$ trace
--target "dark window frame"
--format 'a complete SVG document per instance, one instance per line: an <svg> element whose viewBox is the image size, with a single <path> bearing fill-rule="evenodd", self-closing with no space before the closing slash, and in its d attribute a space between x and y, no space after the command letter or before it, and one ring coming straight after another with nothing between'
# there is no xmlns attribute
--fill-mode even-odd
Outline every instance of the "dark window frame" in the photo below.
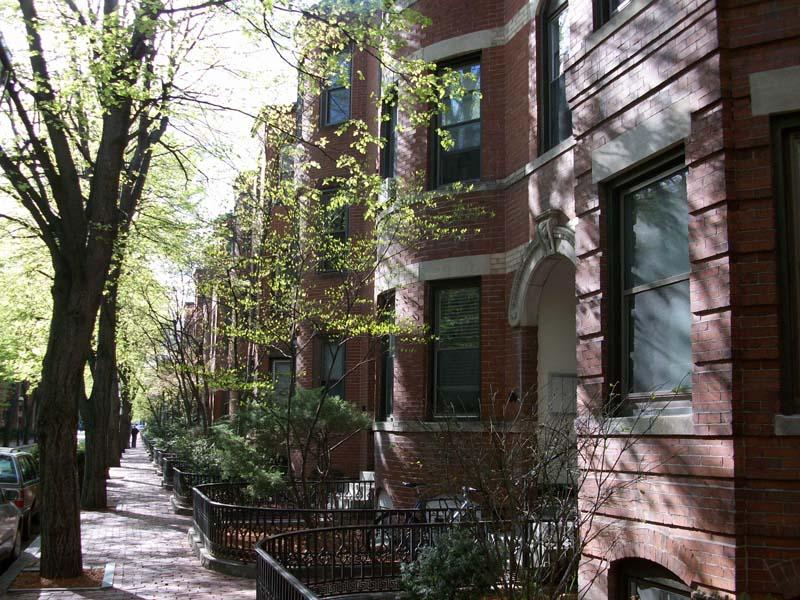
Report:
<svg viewBox="0 0 800 600"><path fill-rule="evenodd" d="M566 136L559 139L556 133L559 113L552 105L551 97L553 88L551 74L554 68L553 57L552 38L550 34L550 23L568 10L569 4L567 0L552 0L544 6L539 18L538 52L537 69L539 117L539 148L540 154L546 152L565 140L572 134L572 116L568 104L566 108L569 115L570 133ZM559 78L565 77L563 71Z"/></svg>
<svg viewBox="0 0 800 600"><path fill-rule="evenodd" d="M781 382L781 414L800 414L800 387L800 374L797 367L800 351L798 334L800 330L797 313L800 308L800 281L795 281L792 267L800 252L800 226L795 226L794 221L800 222L800 216L793 212L793 193L800 195L800 188L793 192L790 166L791 154L789 146L793 137L800 135L800 113L771 117L774 189L776 198L776 225L778 252L777 262L779 281L779 303ZM795 184L800 186L800 176Z"/></svg>
<svg viewBox="0 0 800 600"><path fill-rule="evenodd" d="M270 358L270 377L273 387L276 392L278 391L277 382L278 384L278 373L276 367L280 364L288 364L289 368L289 373L290 379L291 377L291 364L292 360L290 358L280 357ZM289 384L291 387L291 379Z"/></svg>
<svg viewBox="0 0 800 600"><path fill-rule="evenodd" d="M327 394L331 396L338 394L342 400L346 400L347 355L346 350L347 343L338 341L334 338L322 335L318 338L319 342L318 347L319 373L319 385L327 389ZM330 374L331 368L325 365L328 347L336 345L336 353L332 354L334 362L341 353L342 375L332 386L327 378ZM334 392L334 388L340 388L341 391Z"/></svg>
<svg viewBox="0 0 800 600"><path fill-rule="evenodd" d="M648 560L632 558L624 560L618 576L619 589L616 595L620 600L627 600L637 596L637 585L644 584L661 592L666 592L673 595L681 595L688 600L691 595L691 588L684 583L673 573L659 564Z"/></svg>
<svg viewBox="0 0 800 600"><path fill-rule="evenodd" d="M396 336L392 334L381 336L380 345L380 375L379 404L378 419L386 420L393 415L394 401L394 364L396 353ZM379 298L379 310L383 312L384 318L391 317L394 321L395 315L396 290L392 289L381 294Z"/></svg>
<svg viewBox="0 0 800 600"><path fill-rule="evenodd" d="M623 406L626 412L641 410L636 402L645 402L652 398L668 401L670 412L683 412L691 410L692 389L685 393L655 392L628 393L629 375L628 357L630 350L628 307L624 278L625 274L625 229L623 195L683 170L688 175L684 152L682 148L657 158L612 182L608 186L604 195L606 216L605 221L605 238L608 242L607 280L609 342L607 349L606 363L608 367L609 377L606 382L607 397L616 399L609 407L615 411ZM688 274L651 282L651 289L662 287L669 280L691 280L691 262ZM636 290L647 286L638 286L632 289ZM692 374L695 369L692 361Z"/></svg>
<svg viewBox="0 0 800 600"><path fill-rule="evenodd" d="M397 95L395 91L390 91L381 103L381 116L380 135L386 141L380 150L380 176L385 179L395 177L396 172L397 118ZM388 109L388 119L385 118Z"/></svg>
<svg viewBox="0 0 800 600"><path fill-rule="evenodd" d="M341 206L343 226L341 229L331 229L328 222L325 225L325 233L344 243L346 243L350 235L350 229L349 225L350 217L349 205ZM320 197L319 201L324 209L324 218L329 219L327 205L334 196L339 192L339 188L325 188L320 191ZM336 268L327 260L323 258L318 261L317 273L341 273L342 271Z"/></svg>
<svg viewBox="0 0 800 600"><path fill-rule="evenodd" d="M465 288L478 288L478 317L479 321L477 346L479 359L478 390L478 412L471 414L461 414L439 411L437 405L437 391L438 387L437 374L437 341L432 339L429 346L430 359L429 364L430 369L428 414L431 419L446 419L481 420L483 411L482 394L483 383L481 366L482 356L482 337L481 333L482 317L482 282L480 277L431 281L427 295L430 308L429 319L432 333L435 339L439 328L438 319L438 293L443 290Z"/></svg>
<svg viewBox="0 0 800 600"><path fill-rule="evenodd" d="M481 180L483 169L483 114L484 108L482 84L483 79L482 74L483 67L482 60L482 55L473 53L468 55L441 62L437 65L439 74L447 69L454 70L473 65L478 65L480 84L476 91L481 94L480 107L480 118L445 126L441 126L441 114L436 115L433 120L429 137L430 142L429 149L429 187L433 189L462 182L475 182ZM474 123L479 123L479 146L458 151L459 155L477 151L478 155L478 173L473 177L456 181L444 181L442 177L443 172L442 163L442 154L447 152L441 147L441 138L438 132L439 129L449 129Z"/></svg>
<svg viewBox="0 0 800 600"><path fill-rule="evenodd" d="M594 30L597 30L607 23L624 8L629 5L632 0L595 0L593 4L594 20Z"/></svg>
<svg viewBox="0 0 800 600"><path fill-rule="evenodd" d="M337 55L339 56L348 54L348 68L347 85L327 85L322 88L320 93L319 112L319 124L320 128L336 126L346 122L352 118L352 96L353 74L353 53L352 48L347 48ZM340 120L334 121L329 120L328 110L330 105L330 93L343 89L348 90L347 109L347 115Z"/></svg>
<svg viewBox="0 0 800 600"><path fill-rule="evenodd" d="M295 166L294 145L289 143L281 145L277 153L278 171L278 179L279 183L290 182L294 181L295 171Z"/></svg>

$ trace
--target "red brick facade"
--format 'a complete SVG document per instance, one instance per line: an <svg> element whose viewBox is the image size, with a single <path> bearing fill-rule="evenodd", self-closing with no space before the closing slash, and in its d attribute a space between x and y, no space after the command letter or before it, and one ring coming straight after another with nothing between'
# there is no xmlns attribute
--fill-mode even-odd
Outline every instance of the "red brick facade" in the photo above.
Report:
<svg viewBox="0 0 800 600"><path fill-rule="evenodd" d="M612 363L619 350L609 270L616 232L609 229L616 182L672 153L685 164L689 217L692 386L690 412L650 431L615 465L613 479L627 479L645 463L653 465L642 480L625 488L624 496L601 508L593 526L603 532L585 548L581 570L587 598L623 598L619 574L627 559L645 559L664 567L698 593L789 599L800 597L800 449L797 422L781 429L780 283L777 256L776 206L781 202L774 177L772 114L753 114L751 74L800 65L800 5L792 0L717 3L685 0L631 0L598 29L593 0L571 0L568 7L569 53L564 66L574 135L547 152L540 152L541 21L546 2L419 0L412 7L432 19L429 28L411 35L412 49L435 61L479 54L481 78L481 180L464 200L476 201L491 212L476 234L461 242L430 244L404 258L417 276L394 285L397 315L431 323L431 287L440 279L467 277L480 279L481 421L500 415L502 403L513 394L524 397L555 374L578 374L578 407L591 406L618 382ZM400 485L402 481L442 481L441 462L432 434L430 346L400 342L394 364L394 409L389 419L337 450L336 463L349 472L373 468L386 498L396 505L412 505L416 494ZM428 166L430 132L420 127L398 137L397 175L403 177ZM376 414L378 371L374 364L357 369L347 380L347 398ZM378 69L358 53L354 64L368 75L352 84L352 115L370 120L368 93L377 89ZM348 361L355 365L365 347L348 347ZM800 112L800 99L789 101L778 112ZM359 214L351 214L351 227L365 227ZM563 316L575 302L574 324ZM319 178L333 173L323 160ZM574 354L558 352L565 342ZM306 358L307 379L314 370Z"/></svg>

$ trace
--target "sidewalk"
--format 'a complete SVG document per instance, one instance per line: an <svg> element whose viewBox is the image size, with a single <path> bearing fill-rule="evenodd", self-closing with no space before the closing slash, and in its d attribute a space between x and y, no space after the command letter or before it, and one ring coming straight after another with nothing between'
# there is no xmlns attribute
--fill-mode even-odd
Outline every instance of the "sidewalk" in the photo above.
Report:
<svg viewBox="0 0 800 600"><path fill-rule="evenodd" d="M191 551L186 537L192 518L174 514L170 508L169 493L163 489L143 448L126 450L121 468L112 468L108 485L110 510L106 512L83 512L82 517L82 532L84 564L93 565L115 562L113 588L95 591L10 593L6 596L12 600L86 598L101 600L168 599L204 598L255 599L255 581L229 577L204 569Z"/></svg>

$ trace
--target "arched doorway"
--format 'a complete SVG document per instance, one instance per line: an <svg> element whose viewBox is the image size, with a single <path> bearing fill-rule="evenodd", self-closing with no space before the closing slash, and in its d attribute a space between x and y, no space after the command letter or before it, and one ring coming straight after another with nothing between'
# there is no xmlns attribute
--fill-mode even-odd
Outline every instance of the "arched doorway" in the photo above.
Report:
<svg viewBox="0 0 800 600"><path fill-rule="evenodd" d="M526 249L512 287L508 318L511 326L516 327L526 339L521 346L535 348L535 353L520 353L520 363L535 361L535 375L527 383L521 383L521 395L524 397L534 391L537 401L540 421L551 417L566 418L575 417L576 359L576 316L574 232L565 224L564 214L554 211L539 218L536 238ZM521 375L529 371L530 364L520 364Z"/></svg>

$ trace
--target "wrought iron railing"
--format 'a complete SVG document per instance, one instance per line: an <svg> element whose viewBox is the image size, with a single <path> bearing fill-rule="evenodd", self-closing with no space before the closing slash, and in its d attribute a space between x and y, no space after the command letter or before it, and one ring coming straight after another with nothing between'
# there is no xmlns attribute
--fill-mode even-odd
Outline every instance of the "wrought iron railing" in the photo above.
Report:
<svg viewBox="0 0 800 600"><path fill-rule="evenodd" d="M308 482L303 495L307 505L313 508L339 509L356 508L370 508L374 505L375 490L373 481L336 479L319 482ZM204 493L213 500L228 504L251 506L262 508L285 508L299 505L293 492L287 487L272 495L254 500L247 492L245 484L239 483L220 483L204 487Z"/></svg>
<svg viewBox="0 0 800 600"><path fill-rule="evenodd" d="M162 451L158 456L156 467L158 474L162 476L164 468L164 463L166 459L173 459L177 458L177 454L173 452Z"/></svg>
<svg viewBox="0 0 800 600"><path fill-rule="evenodd" d="M379 592L395 592L400 590L403 564L414 562L422 550L436 545L442 537L457 528L468 530L478 544L485 545L485 551L505 557L506 578L511 576L511 569L518 574L525 572L560 577L556 561L574 550L575 524L569 521L562 523L543 521L450 521L443 522L399 523L342 526L292 531L265 538L257 544L257 600L276 600L280 599L315 600L328 597Z"/></svg>
<svg viewBox="0 0 800 600"><path fill-rule="evenodd" d="M284 567L261 548L257 547L257 564L256 587L257 600L319 600L317 596Z"/></svg>
<svg viewBox="0 0 800 600"><path fill-rule="evenodd" d="M146 451L151 460L152 460L154 448L148 437L144 434L142 434L141 438L144 445Z"/></svg>
<svg viewBox="0 0 800 600"><path fill-rule="evenodd" d="M177 456L173 457L166 456L162 462L162 477L161 486L168 490L172 490L174 483L173 481L175 468L181 467L186 468L188 463L177 458Z"/></svg>
<svg viewBox="0 0 800 600"><path fill-rule="evenodd" d="M334 497L330 498L329 505L334 508L297 508L288 502L281 506L277 498L273 498L260 502L261 506L248 506L242 492L245 484L202 484L194 488L194 526L206 549L215 557L247 563L255 562L255 545L262 538L289 531L324 528L382 524L388 525L419 521L442 523L452 520L453 508L444 508L417 510L360 508L337 508L343 501ZM328 490L342 489L333 485Z"/></svg>
<svg viewBox="0 0 800 600"><path fill-rule="evenodd" d="M333 596L374 592L389 592L399 590L403 564L414 562L422 549L435 545L441 537L455 527L477 527L475 523L406 523L336 527L289 532L266 538L257 544L257 600L299 599L308 600Z"/></svg>
<svg viewBox="0 0 800 600"><path fill-rule="evenodd" d="M173 496L177 505L181 508L191 510L193 505L193 488L198 485L219 482L221 478L218 472L194 472L175 467L173 470Z"/></svg>

